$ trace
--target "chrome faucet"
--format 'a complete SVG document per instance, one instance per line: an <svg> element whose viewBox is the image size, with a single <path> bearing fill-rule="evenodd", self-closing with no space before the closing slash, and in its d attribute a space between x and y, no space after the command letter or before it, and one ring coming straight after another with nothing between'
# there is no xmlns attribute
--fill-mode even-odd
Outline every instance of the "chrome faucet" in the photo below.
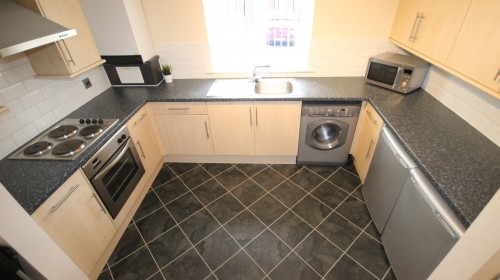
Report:
<svg viewBox="0 0 500 280"><path fill-rule="evenodd" d="M262 65L260 66L255 66L253 72L252 78L251 81L256 83L262 78L257 75L256 70L259 68L268 68L271 66L269 65Z"/></svg>

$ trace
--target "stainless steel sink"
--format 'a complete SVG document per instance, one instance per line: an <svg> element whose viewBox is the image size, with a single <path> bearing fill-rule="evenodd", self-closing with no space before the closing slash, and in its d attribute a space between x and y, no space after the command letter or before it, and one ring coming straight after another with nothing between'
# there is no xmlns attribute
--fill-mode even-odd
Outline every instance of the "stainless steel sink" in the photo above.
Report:
<svg viewBox="0 0 500 280"><path fill-rule="evenodd" d="M293 92L293 85L290 79L264 79L260 80L256 83L254 88L254 92L258 94L289 94Z"/></svg>
<svg viewBox="0 0 500 280"><path fill-rule="evenodd" d="M257 94L262 95L274 95L291 94L293 91L293 79L286 79L279 78L275 79L262 79L255 83L247 79L217 79L212 86L206 96L219 97L240 97L245 96L250 97Z"/></svg>

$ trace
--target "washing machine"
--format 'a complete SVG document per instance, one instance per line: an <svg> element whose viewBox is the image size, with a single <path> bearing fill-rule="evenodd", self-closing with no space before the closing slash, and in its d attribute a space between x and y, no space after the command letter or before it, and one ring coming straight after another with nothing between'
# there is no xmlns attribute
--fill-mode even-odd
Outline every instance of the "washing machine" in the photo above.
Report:
<svg viewBox="0 0 500 280"><path fill-rule="evenodd" d="M307 102L303 102L301 116L301 120L297 164L302 165L341 166L346 164L354 135L361 108L361 102L315 103Z"/></svg>

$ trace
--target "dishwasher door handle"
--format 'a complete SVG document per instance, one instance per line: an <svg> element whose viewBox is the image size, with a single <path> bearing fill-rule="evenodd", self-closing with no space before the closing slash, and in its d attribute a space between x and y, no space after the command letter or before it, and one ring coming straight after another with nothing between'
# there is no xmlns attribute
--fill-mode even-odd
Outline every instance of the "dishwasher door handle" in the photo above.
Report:
<svg viewBox="0 0 500 280"><path fill-rule="evenodd" d="M400 163L405 169L409 169L417 167L415 163L405 151L402 146L398 143L394 135L390 132L389 128L385 127L383 127L381 133L383 138L390 149Z"/></svg>

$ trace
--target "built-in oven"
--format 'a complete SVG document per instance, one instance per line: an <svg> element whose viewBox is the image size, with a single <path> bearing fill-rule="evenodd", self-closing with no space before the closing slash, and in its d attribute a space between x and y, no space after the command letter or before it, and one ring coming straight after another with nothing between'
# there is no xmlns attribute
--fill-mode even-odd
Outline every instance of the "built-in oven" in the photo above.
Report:
<svg viewBox="0 0 500 280"><path fill-rule="evenodd" d="M83 167L84 172L93 186L113 218L117 218L116 217L138 184L145 172L143 165L133 143L130 139L130 135L126 126L123 126L92 158L87 161Z"/></svg>

